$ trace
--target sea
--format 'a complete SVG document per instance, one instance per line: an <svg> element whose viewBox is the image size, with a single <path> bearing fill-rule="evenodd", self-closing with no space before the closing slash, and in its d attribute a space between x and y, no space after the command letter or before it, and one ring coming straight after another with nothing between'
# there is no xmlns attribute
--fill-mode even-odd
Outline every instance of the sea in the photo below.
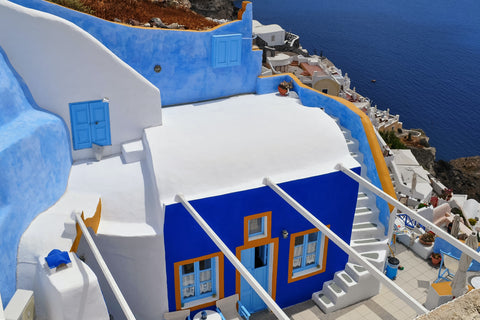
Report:
<svg viewBox="0 0 480 320"><path fill-rule="evenodd" d="M293 1L277 0L252 0L254 18L264 24L280 24L285 30L300 35L300 44L312 54L322 54L330 59L343 73L347 72L357 92L371 99L373 104L384 110L389 109L392 114L399 114L404 128L422 128L430 138L430 144L437 149L436 159L449 160L461 157L480 155L480 0L297 0Z"/></svg>

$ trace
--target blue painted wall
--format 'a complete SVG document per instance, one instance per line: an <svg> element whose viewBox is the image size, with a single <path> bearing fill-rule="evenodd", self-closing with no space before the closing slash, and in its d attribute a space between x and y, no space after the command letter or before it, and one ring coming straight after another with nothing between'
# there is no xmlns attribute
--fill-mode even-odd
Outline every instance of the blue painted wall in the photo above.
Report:
<svg viewBox="0 0 480 320"><path fill-rule="evenodd" d="M328 243L326 272L288 284L288 270L290 237L284 240L281 236L281 231L286 228L290 234L310 229L314 227L267 186L254 189L197 200L190 202L193 206L232 251L236 254L236 248L244 245L244 216L265 212L272 211L272 223L271 230L272 238L279 238L276 301L282 308L311 298L312 293L321 289L324 282L333 278L335 272L344 268L349 257L332 242ZM330 224L333 231L346 241L350 239L358 189L358 183L339 172L283 183L279 185L308 210L315 215L326 225ZM174 262L195 258L220 251L180 203L166 206L164 230L165 240L169 309L175 311ZM224 262L224 294L227 296L235 293L235 268L225 257ZM360 168L354 170L359 173Z"/></svg>
<svg viewBox="0 0 480 320"><path fill-rule="evenodd" d="M255 93L256 77L260 74L261 68L262 51L252 51L252 3L248 4L242 20L238 20L207 32L181 31L161 29L139 28L132 27L107 21L40 0L10 0L13 2L31 8L47 12L59 16L76 24L94 36L120 58L136 70L152 83L160 89L163 106L168 105L200 101L244 93ZM212 58L212 36L240 33L242 38L241 64L237 66L214 68ZM155 73L153 67L158 64L162 67L161 72Z"/></svg>
<svg viewBox="0 0 480 320"><path fill-rule="evenodd" d="M42 110L36 105L25 84L9 63L4 51L0 47L0 233L1 237L0 248L0 259L2 266L0 276L0 292L5 306L11 298L16 289L16 264L18 244L21 236L36 215L54 204L65 191L72 162L67 127L61 118Z"/></svg>
<svg viewBox="0 0 480 320"><path fill-rule="evenodd" d="M359 150L363 155L364 163L367 168L367 176L374 185L383 190L379 177L367 137L361 121L360 117L346 106L335 100L310 88L304 87L293 81L293 89L299 96L301 101L304 106L324 108L326 113L340 119L341 125L351 131L352 137L358 140L359 144ZM258 78L257 87L257 94L263 94L277 92L278 84L283 81L292 81L292 77L286 73L278 76L266 77ZM385 227L385 234L387 234L388 228L388 223L390 216L390 210L387 202L376 196L376 203L377 207L380 211L379 216L379 220Z"/></svg>

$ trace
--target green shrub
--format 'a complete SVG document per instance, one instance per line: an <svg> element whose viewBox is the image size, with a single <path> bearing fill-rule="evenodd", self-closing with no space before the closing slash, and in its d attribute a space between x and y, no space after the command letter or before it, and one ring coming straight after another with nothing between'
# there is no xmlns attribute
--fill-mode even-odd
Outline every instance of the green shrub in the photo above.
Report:
<svg viewBox="0 0 480 320"><path fill-rule="evenodd" d="M469 218L468 220L471 226L474 226L477 222L477 220L473 218Z"/></svg>
<svg viewBox="0 0 480 320"><path fill-rule="evenodd" d="M391 149L406 149L406 147L401 141L395 134L393 131L389 131L383 132L385 131L380 131L380 134L384 140Z"/></svg>
<svg viewBox="0 0 480 320"><path fill-rule="evenodd" d="M67 7L74 10L90 14L93 14L94 12L89 6L85 5L82 1L78 0L48 0L59 5Z"/></svg>

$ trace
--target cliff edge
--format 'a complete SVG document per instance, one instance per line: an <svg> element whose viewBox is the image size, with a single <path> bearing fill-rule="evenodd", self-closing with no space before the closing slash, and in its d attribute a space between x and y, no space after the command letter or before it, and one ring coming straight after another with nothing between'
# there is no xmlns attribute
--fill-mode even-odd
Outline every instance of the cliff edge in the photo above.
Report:
<svg viewBox="0 0 480 320"><path fill-rule="evenodd" d="M441 160L435 162L434 168L436 176L443 184L450 188L452 188L454 193L467 194L471 198L475 199L480 202L480 156L475 156L473 157L467 157L455 159L448 162Z"/></svg>

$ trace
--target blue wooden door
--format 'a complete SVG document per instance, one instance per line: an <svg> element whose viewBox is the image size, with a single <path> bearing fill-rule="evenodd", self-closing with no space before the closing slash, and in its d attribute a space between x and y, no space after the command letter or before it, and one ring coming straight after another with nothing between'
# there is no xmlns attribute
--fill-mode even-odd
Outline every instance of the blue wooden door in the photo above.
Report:
<svg viewBox="0 0 480 320"><path fill-rule="evenodd" d="M248 249L241 251L241 262L266 291L268 292L269 280L269 244L257 247ZM250 312L256 312L267 308L266 304L260 298L250 285L242 277L241 280L240 296L242 302Z"/></svg>
<svg viewBox="0 0 480 320"><path fill-rule="evenodd" d="M88 103L71 103L70 106L70 113L71 119L72 133L73 145L75 150L79 149L90 148L92 141L90 127L90 123L89 108Z"/></svg>
<svg viewBox="0 0 480 320"><path fill-rule="evenodd" d="M111 143L109 113L109 107L108 102L104 102L100 100L98 101L70 103L70 112L72 131L72 137L74 150L87 148L91 148L93 143L103 146L112 144Z"/></svg>
<svg viewBox="0 0 480 320"><path fill-rule="evenodd" d="M109 116L108 103L101 101L89 102L90 115L91 125L91 130L92 142L98 145L104 146L111 144L110 139Z"/></svg>

